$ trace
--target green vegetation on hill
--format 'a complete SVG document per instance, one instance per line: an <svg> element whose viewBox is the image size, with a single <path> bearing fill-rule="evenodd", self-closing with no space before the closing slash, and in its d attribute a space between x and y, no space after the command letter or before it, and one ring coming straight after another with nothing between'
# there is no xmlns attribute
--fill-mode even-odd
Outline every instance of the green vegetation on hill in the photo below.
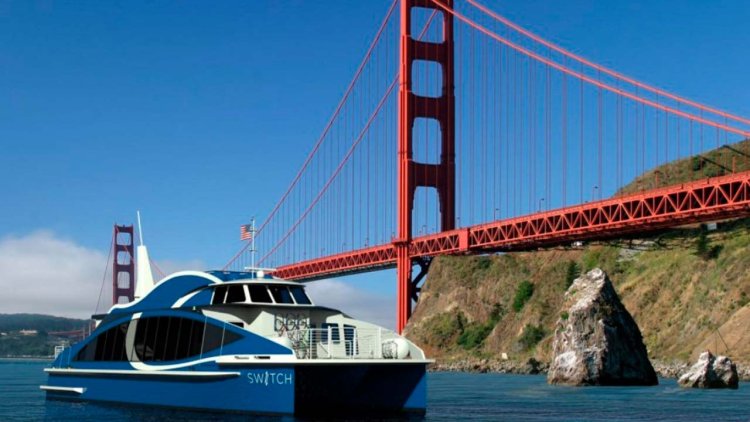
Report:
<svg viewBox="0 0 750 422"><path fill-rule="evenodd" d="M0 332L18 331L23 329L47 331L67 331L79 329L87 323L86 320L66 318L39 314L0 314Z"/></svg>
<svg viewBox="0 0 750 422"><path fill-rule="evenodd" d="M36 314L0 314L0 357L13 357L24 356L43 357L52 355L55 346L67 341L49 334L51 332L80 330L89 321ZM36 330L36 334L23 335L21 330Z"/></svg>
<svg viewBox="0 0 750 422"><path fill-rule="evenodd" d="M60 342L50 341L51 339L46 334L42 333L40 335L34 336L22 336L18 335L6 336L0 338L0 357L44 357L52 355L56 344L60 344Z"/></svg>
<svg viewBox="0 0 750 422"><path fill-rule="evenodd" d="M750 295L750 219L722 222L714 232L697 225L611 242L589 243L579 248L566 247L530 252L481 256L457 257L448 256L436 258L432 264L418 304L405 333L424 348L429 355L443 361L458 360L470 357L497 358L505 352L514 360L522 361L530 357L543 361L549 361L556 320L568 318L561 306L565 291L581 273L599 267L608 273L623 302L640 327L651 357L663 360L686 360L695 356L708 338L734 338L732 349L726 350L719 340L711 341L714 352L729 354L736 361L750 363L750 336L746 336L747 324L724 324L737 314L731 321L745 321ZM644 174L619 193L629 193L652 187L647 181L657 182L661 186L712 176L750 169L750 140L701 155L673 162ZM496 313L496 309L512 311ZM721 336L715 335L720 326Z"/></svg>
<svg viewBox="0 0 750 422"><path fill-rule="evenodd" d="M489 318L486 322L482 322L462 323L457 343L465 349L470 350L480 347L486 338L494 328L497 323L501 320L504 315L503 307L499 304L495 304ZM458 317L463 318L459 312Z"/></svg>
<svg viewBox="0 0 750 422"><path fill-rule="evenodd" d="M715 177L750 170L750 139L729 145L721 146L702 154L673 161L646 172L618 192L618 194L625 194L703 179L710 177ZM713 139L705 143L714 143Z"/></svg>
<svg viewBox="0 0 750 422"><path fill-rule="evenodd" d="M518 285L514 299L513 308L516 313L520 312L533 294L534 289L534 285L528 281L524 280Z"/></svg>

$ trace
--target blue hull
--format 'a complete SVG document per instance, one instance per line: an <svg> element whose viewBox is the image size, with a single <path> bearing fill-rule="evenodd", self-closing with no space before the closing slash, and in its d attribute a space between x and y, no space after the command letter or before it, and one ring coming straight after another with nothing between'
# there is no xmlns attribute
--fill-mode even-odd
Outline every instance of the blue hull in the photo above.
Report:
<svg viewBox="0 0 750 422"><path fill-rule="evenodd" d="M195 371L196 376L184 375L179 376L120 374L50 374L47 385L59 389L47 392L47 398L110 402L136 405L161 406L198 410L302 415L321 414L355 414L411 412L424 413L426 402L425 364L352 364L340 364L222 368L211 376L198 376L202 371Z"/></svg>

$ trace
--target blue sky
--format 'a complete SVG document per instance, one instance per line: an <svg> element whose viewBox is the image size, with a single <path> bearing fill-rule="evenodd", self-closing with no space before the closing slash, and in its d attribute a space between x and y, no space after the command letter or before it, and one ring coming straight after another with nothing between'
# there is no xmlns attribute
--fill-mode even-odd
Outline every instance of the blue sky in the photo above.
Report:
<svg viewBox="0 0 750 422"><path fill-rule="evenodd" d="M112 222L133 222L136 208L143 211L146 237L154 259L176 262L197 262L219 268L239 248L238 227L254 214L262 220L291 180L335 106L391 1L383 0L171 2L135 1L83 1L77 2L0 0L0 199L0 239L18 239L43 230L74 245L107 253ZM620 1L571 0L489 1L485 3L521 25L588 58L659 87L746 116L750 116L748 80L750 33L750 4L743 0L705 1L700 0ZM392 271L356 278L366 290L390 296L395 292Z"/></svg>

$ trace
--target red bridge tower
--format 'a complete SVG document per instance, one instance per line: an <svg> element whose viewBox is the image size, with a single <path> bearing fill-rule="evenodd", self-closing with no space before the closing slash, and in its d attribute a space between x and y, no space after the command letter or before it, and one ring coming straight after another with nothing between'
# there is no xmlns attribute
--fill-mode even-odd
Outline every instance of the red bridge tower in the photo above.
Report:
<svg viewBox="0 0 750 422"><path fill-rule="evenodd" d="M123 226L115 225L113 237L114 247L113 270L113 304L133 302L134 298L135 278L134 245L134 231L133 226Z"/></svg>
<svg viewBox="0 0 750 422"><path fill-rule="evenodd" d="M412 236L412 223L414 198L417 187L436 188L440 211L440 231L453 230L455 223L455 133L454 56L453 15L444 12L430 0L401 0L401 23L399 85L398 158L398 217L397 238L393 241L396 248L398 289L397 296L397 331L401 333L411 314L411 301L417 297L417 284L425 274L428 265L418 261L423 271L412 281L412 268L414 264L410 251ZM440 126L440 162L435 164L416 162L413 157L413 130L416 118L433 119ZM442 88L440 97L423 96L413 93L413 64L417 60L440 64L442 71ZM436 12L435 16L442 16L442 42L421 41L412 37L412 14L415 8L422 8ZM446 6L452 8L453 0L444 0Z"/></svg>

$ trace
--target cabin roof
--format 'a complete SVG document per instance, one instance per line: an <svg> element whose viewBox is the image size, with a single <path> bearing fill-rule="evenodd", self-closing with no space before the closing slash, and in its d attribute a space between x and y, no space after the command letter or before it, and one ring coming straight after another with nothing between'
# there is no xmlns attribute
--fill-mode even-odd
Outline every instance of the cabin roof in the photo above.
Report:
<svg viewBox="0 0 750 422"><path fill-rule="evenodd" d="M256 281L264 280L268 281L275 280L272 275L260 270L246 271L234 271L212 270L210 271L206 271L206 273L210 274L224 282L240 280L258 280Z"/></svg>

